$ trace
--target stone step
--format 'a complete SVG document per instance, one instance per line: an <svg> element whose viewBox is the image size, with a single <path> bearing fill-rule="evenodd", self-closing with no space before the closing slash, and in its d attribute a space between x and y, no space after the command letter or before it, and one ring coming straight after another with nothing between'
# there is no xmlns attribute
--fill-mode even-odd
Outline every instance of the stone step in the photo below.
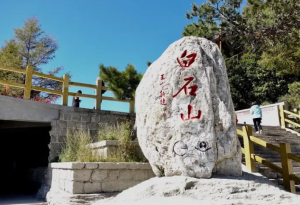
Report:
<svg viewBox="0 0 300 205"><path fill-rule="evenodd" d="M292 137L282 137L267 135L269 136L257 136L253 135L257 138L259 138L268 142L281 143L286 143L290 142L292 144L298 144L299 142L299 140Z"/></svg>
<svg viewBox="0 0 300 205"><path fill-rule="evenodd" d="M259 148L254 146L254 153L258 153L256 154L260 153L260 154L264 153L268 153L276 155L280 153L278 153L273 151L273 150L266 148ZM300 156L299 153L299 149L292 149L291 152L292 154Z"/></svg>
<svg viewBox="0 0 300 205"><path fill-rule="evenodd" d="M272 154L265 152L258 152L254 151L255 155L256 155L263 158L270 158L278 160L278 162L281 162L281 156L278 154ZM295 155L299 157L300 155Z"/></svg>
<svg viewBox="0 0 300 205"><path fill-rule="evenodd" d="M263 137L265 136L256 136L254 137L259 138L270 143L270 142L279 143L277 144L282 143L290 142L288 143L293 144L295 144L296 145L300 143L300 140L298 139L297 139L290 137L281 137L283 138L269 136Z"/></svg>
<svg viewBox="0 0 300 205"><path fill-rule="evenodd" d="M290 144L295 143L299 143L299 139L298 139L291 137L282 137L266 136L257 136L255 137L260 138L271 142L271 141L279 143L283 143L287 141L289 141L292 143Z"/></svg>
<svg viewBox="0 0 300 205"><path fill-rule="evenodd" d="M300 163L293 163L293 168L296 169L294 168L299 168L300 167ZM257 162L256 161L257 167L268 167L265 165L261 164ZM281 167L281 162L271 162L271 163L276 165L280 167Z"/></svg>
<svg viewBox="0 0 300 205"><path fill-rule="evenodd" d="M279 185L283 185L283 179L278 179L278 183ZM294 186L296 187L296 191L300 191L300 185L295 184L297 185Z"/></svg>
<svg viewBox="0 0 300 205"><path fill-rule="evenodd" d="M281 129L281 127L279 126L262 126L262 128L269 129ZM245 125L244 123L238 123L236 126L236 127L241 128ZM252 127L254 126L250 124L246 124L246 127L247 126L252 126Z"/></svg>
<svg viewBox="0 0 300 205"><path fill-rule="evenodd" d="M279 143L281 141L289 141L297 143L299 143L300 140L298 139L299 137L296 138L292 137L283 137L273 136L267 135L269 136L255 136L258 138L270 141L278 142Z"/></svg>
<svg viewBox="0 0 300 205"><path fill-rule="evenodd" d="M276 153L278 153L273 151L272 150L265 147L259 146L261 145L254 144L254 150L259 151L268 151ZM294 153L299 153L300 151L300 145L291 145L291 152ZM276 143L270 143L272 144L276 146L276 145L274 144ZM278 148L280 146L278 145L277 145Z"/></svg>
<svg viewBox="0 0 300 205"><path fill-rule="evenodd" d="M265 166L261 166L260 168L259 166L259 172L263 172L267 170L271 170L271 169ZM294 172L296 176L299 176L300 174L300 167L294 167Z"/></svg>
<svg viewBox="0 0 300 205"><path fill-rule="evenodd" d="M259 169L268 169L272 171L274 170L271 169L267 166L263 164L261 164L257 162L256 163L256 167ZM299 163L297 164L293 164L293 167L294 171L297 175L297 177L300 172L300 165ZM273 164L278 165L276 166L281 167L281 162L270 162ZM246 165L245 161L243 159L242 164Z"/></svg>
<svg viewBox="0 0 300 205"><path fill-rule="evenodd" d="M297 177L300 172L300 163L296 163L298 164L293 164L293 169L294 171L297 175ZM270 168L265 165L261 164L257 162L256 163L256 167L260 169L268 169L272 170ZM274 164L280 167L281 167L281 162L271 162ZM242 164L246 165L245 164L245 160L242 160Z"/></svg>
<svg viewBox="0 0 300 205"><path fill-rule="evenodd" d="M269 157L281 159L281 155L279 153L275 153L270 151L269 152L264 150L254 150L254 154L255 154L262 157L266 157L271 156ZM297 152L292 152L293 155L300 157L300 154Z"/></svg>
<svg viewBox="0 0 300 205"><path fill-rule="evenodd" d="M293 136L297 136L296 134L289 132L284 129L279 128L281 127L276 127L262 126L263 131L263 135L268 134L276 134L276 135L280 134L286 136L288 135ZM257 134L255 132L254 126L253 125L249 125L252 127L253 134ZM242 126L238 125L237 128L238 129L242 130Z"/></svg>
<svg viewBox="0 0 300 205"><path fill-rule="evenodd" d="M270 151L260 150L254 150L254 153L257 155L264 157L269 157L281 159L281 155L278 153L274 153ZM292 151L292 154L297 156L300 157L300 154L298 152L294 152L294 154Z"/></svg>
<svg viewBox="0 0 300 205"><path fill-rule="evenodd" d="M258 135L254 134L252 135L258 138L265 139L273 140L278 141L283 141L283 142L287 140L288 139L296 142L300 140L299 139L300 137L296 136L285 135L271 134L270 133L268 134Z"/></svg>
<svg viewBox="0 0 300 205"><path fill-rule="evenodd" d="M283 143L288 141L292 143L290 144L296 144L300 142L300 140L298 139L297 139L290 137L284 137L278 138L280 137L266 136L267 137L261 136L256 136L256 137L264 140L270 142Z"/></svg>
<svg viewBox="0 0 300 205"><path fill-rule="evenodd" d="M279 155L279 153L273 151L273 150L266 148L258 148L254 146L254 152L257 154L261 154L268 153L276 155ZM300 151L298 150L292 150L292 151L291 153L295 155L300 157Z"/></svg>
<svg viewBox="0 0 300 205"><path fill-rule="evenodd" d="M267 142L274 145L279 146L280 143L289 143L291 146L292 155L293 154L297 156L300 156L300 137L279 127L263 126L263 134L260 135L255 133L253 125L253 134L254 136ZM254 153L270 162L277 165L277 166L281 167L281 158L280 154L269 149L254 143ZM266 166L257 162L256 161L256 166L261 174L262 174L268 178L273 180L278 183L282 184L282 175L272 170ZM293 161L293 166L296 176L300 176L300 163ZM243 148L243 141L242 137L238 137L240 142ZM238 125L237 128L242 129L242 125ZM244 154L242 160L245 164ZM298 185L297 189L300 191L300 186Z"/></svg>
<svg viewBox="0 0 300 205"><path fill-rule="evenodd" d="M281 179L268 179L276 185L279 185L279 187L283 188L283 180ZM300 185L295 185L296 194L300 194Z"/></svg>
<svg viewBox="0 0 300 205"><path fill-rule="evenodd" d="M281 143L290 143L292 145L299 145L300 141L300 139L288 138L279 138L267 137L257 136L255 137L265 141L269 143L274 143L278 145ZM243 140L240 136L239 139L241 143Z"/></svg>
<svg viewBox="0 0 300 205"><path fill-rule="evenodd" d="M255 136L270 137L275 137L282 138L287 137L296 138L297 136L296 134L288 133L285 131L266 131L264 129L262 134L256 134L256 132L253 132L252 135Z"/></svg>

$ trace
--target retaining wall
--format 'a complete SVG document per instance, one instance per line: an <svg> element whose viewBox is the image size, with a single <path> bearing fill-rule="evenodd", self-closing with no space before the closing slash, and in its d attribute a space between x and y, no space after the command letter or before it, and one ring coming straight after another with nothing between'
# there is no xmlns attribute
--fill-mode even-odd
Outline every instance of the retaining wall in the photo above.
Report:
<svg viewBox="0 0 300 205"><path fill-rule="evenodd" d="M59 190L67 192L71 194L87 194L105 192L111 192L122 191L136 185L141 182L149 179L155 176L152 170L150 165L147 163L113 163L109 162L81 163L75 163L69 162L67 163L51 163L52 174L51 187L51 191Z"/></svg>
<svg viewBox="0 0 300 205"><path fill-rule="evenodd" d="M52 128L50 132L51 141L49 146L50 150L49 162L57 162L57 158L65 142L67 131L75 131L81 129L86 132L89 133L93 140L98 138L98 134L105 125L106 124L114 125L121 122L130 121L133 127L135 120L135 114L126 113L110 111L94 110L78 108L69 108L66 110L61 110L59 115L59 119L50 121Z"/></svg>

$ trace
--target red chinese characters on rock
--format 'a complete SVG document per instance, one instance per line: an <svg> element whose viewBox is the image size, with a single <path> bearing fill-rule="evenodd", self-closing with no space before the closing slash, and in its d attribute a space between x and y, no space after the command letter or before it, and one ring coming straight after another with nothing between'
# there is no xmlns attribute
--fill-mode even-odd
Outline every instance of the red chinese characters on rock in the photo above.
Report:
<svg viewBox="0 0 300 205"><path fill-rule="evenodd" d="M160 103L162 105L166 105L166 99L165 98L161 98Z"/></svg>
<svg viewBox="0 0 300 205"><path fill-rule="evenodd" d="M187 77L189 78L184 78L185 81L187 81L187 83L183 85L183 86L174 96L173 94L173 98L175 97L184 89L185 94L187 95L187 89L191 89L192 90L188 93L191 95L196 96L196 93L195 93L198 87L197 85L193 85L189 87L187 87L191 82L194 78L195 77Z"/></svg>
<svg viewBox="0 0 300 205"><path fill-rule="evenodd" d="M185 50L182 54L180 58L182 59L182 61L178 58L177 57L177 61L182 68L186 68L190 67L195 60L195 59L197 55L197 53L192 53L188 55L187 54L187 50Z"/></svg>
<svg viewBox="0 0 300 205"><path fill-rule="evenodd" d="M185 95L190 94L188 95L196 96L196 91L198 87L198 85L193 85L189 86L189 85L194 79L194 77L188 77L183 80L187 82L181 87L177 93L173 95L173 98L177 97L179 93L183 90L184 90ZM185 50L180 57L181 59L186 58L181 62L179 58L177 58L177 60L179 64L182 68L188 68L194 62L197 55L197 53L194 53L187 55L187 50ZM193 109L192 105L189 104L188 107L188 115L186 119L183 113L180 114L182 120L187 121L185 120L200 119L202 113L199 109L196 116L191 116ZM190 89L189 93L188 94L188 89ZM185 59L187 58L188 60Z"/></svg>
<svg viewBox="0 0 300 205"><path fill-rule="evenodd" d="M190 105L188 105L188 117L186 119L184 118L184 114L181 113L181 119L183 120L198 119L200 119L201 115L201 110L198 110L198 114L196 116L192 116L191 118L191 114L193 107Z"/></svg>
<svg viewBox="0 0 300 205"><path fill-rule="evenodd" d="M161 74L161 84L160 82L161 88L159 97L160 99L160 104L162 105L166 105L166 99L165 96L166 98L165 94L164 89L163 91L165 80L164 82L165 79L164 74Z"/></svg>
<svg viewBox="0 0 300 205"><path fill-rule="evenodd" d="M164 106L163 111L163 115L166 116L166 106L165 108L166 102L166 96L165 92L163 88L164 88L165 81L165 77L164 74L161 74L161 80L160 84L161 88L160 92L159 92L160 104Z"/></svg>

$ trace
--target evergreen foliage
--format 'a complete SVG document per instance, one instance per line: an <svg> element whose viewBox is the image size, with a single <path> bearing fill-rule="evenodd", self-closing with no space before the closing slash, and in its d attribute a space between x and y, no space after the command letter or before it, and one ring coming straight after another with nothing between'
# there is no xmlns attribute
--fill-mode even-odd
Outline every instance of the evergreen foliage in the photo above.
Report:
<svg viewBox="0 0 300 205"><path fill-rule="evenodd" d="M100 77L112 90L116 98L120 100L130 99L133 100L135 99L135 92L138 85L141 80L143 75L137 72L135 68L132 64L128 64L125 70L120 72L117 68L110 66L107 67L102 64L99 66L100 72Z"/></svg>
<svg viewBox="0 0 300 205"><path fill-rule="evenodd" d="M300 106L300 82L295 82L293 83L288 85L289 91L289 93L281 97L281 101L284 101L289 102L290 106L293 108L299 108Z"/></svg>
<svg viewBox="0 0 300 205"><path fill-rule="evenodd" d="M187 19L198 19L185 27L183 32L183 36L198 36L207 38L219 44L219 25L222 29L222 53L226 63L231 91L232 97L235 105L235 109L241 109L248 108L251 102L255 100L262 102L274 103L282 99L281 96L285 95L289 89L289 84L299 81L300 77L300 7L300 2L296 0L276 0L272 1L264 0L247 0L247 7L241 8L242 0L211 0L199 6L193 4L190 12L187 13Z"/></svg>
<svg viewBox="0 0 300 205"><path fill-rule="evenodd" d="M34 67L34 71L39 72L43 72L42 66L48 63L55 58L55 53L58 48L58 44L52 37L48 35L44 32L39 24L38 19L34 18L29 18L26 22L25 20L23 27L14 29L14 36L11 40L5 41L5 46L0 49L0 65L23 69L30 65ZM62 85L60 82L38 77L34 76L32 82L34 87L35 86L51 89L60 90ZM25 75L19 74L11 72L0 70L0 75L1 79L6 80L12 82L25 83ZM31 91L31 98L39 97L48 99L54 101L59 97L51 94L42 93L38 91ZM24 91L21 89L16 88L12 88L8 90L12 96L22 96ZM48 72L47 74L52 75L56 75L62 70L62 66ZM5 86L0 86L0 92L3 92Z"/></svg>

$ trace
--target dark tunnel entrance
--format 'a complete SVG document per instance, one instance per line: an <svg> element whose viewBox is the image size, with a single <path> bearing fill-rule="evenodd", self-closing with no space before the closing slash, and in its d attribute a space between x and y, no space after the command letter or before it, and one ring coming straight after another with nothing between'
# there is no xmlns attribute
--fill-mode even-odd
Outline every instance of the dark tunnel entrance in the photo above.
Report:
<svg viewBox="0 0 300 205"><path fill-rule="evenodd" d="M0 194L0 199L14 194L29 195L35 195L38 191L45 179L45 174L47 169L48 163L49 150L48 145L50 141L50 136L49 132L51 129L51 123L24 122L14 121L6 121L0 120Z"/></svg>

